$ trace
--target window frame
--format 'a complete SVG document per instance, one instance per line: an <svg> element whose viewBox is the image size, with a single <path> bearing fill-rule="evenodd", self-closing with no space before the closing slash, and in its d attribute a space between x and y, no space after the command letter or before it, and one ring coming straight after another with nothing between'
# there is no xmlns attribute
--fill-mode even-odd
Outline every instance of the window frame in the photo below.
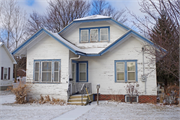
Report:
<svg viewBox="0 0 180 120"><path fill-rule="evenodd" d="M8 80L8 74L9 76L8 72L8 67L3 67L3 80ZM7 69L6 71L7 73L6 79L5 77L4 74L5 76L5 69Z"/></svg>
<svg viewBox="0 0 180 120"><path fill-rule="evenodd" d="M81 30L81 37L80 35L81 39L82 40L82 31L87 31L87 35L88 33L87 37L87 41L83 41L80 42L85 43L89 41L89 31L85 29Z"/></svg>
<svg viewBox="0 0 180 120"><path fill-rule="evenodd" d="M41 64L42 64L41 67L41 78L42 82L52 82L52 77L55 77L53 76L52 76L52 72L54 75L52 68L52 64L54 64L50 61L42 61ZM50 62L51 64L51 72L50 70L51 76L51 81L43 81L42 78L42 73L45 72L50 72L48 71L43 71L43 67L42 69L43 65L44 62Z"/></svg>
<svg viewBox="0 0 180 120"><path fill-rule="evenodd" d="M115 82L118 83L131 82L138 82L138 71L137 64L137 60L115 60L114 63L114 68ZM125 65L124 74L125 72L125 78L124 76L125 80L117 80L117 69L116 71L117 67L116 69L117 66L116 66L118 62L123 62ZM128 80L128 72L127 63L129 62L135 62L135 80Z"/></svg>
<svg viewBox="0 0 180 120"><path fill-rule="evenodd" d="M33 75L33 82L36 83L60 83L61 81L61 60L59 59L42 59L40 60L34 60ZM43 67L42 64L44 62L50 62L51 64L51 81L42 81L42 72L43 74L42 67ZM54 63L56 62L60 63L58 65L58 81L54 81ZM39 74L38 81L35 81L35 72L36 74L35 68L35 66L36 68L35 63L39 62Z"/></svg>
<svg viewBox="0 0 180 120"><path fill-rule="evenodd" d="M99 42L109 42L110 40L110 26L104 26L100 27L96 27L84 28L79 28L79 43L88 43ZM100 39L101 35L101 32L100 34L101 29L105 29L103 28L107 28L108 32L107 30L108 33L107 38L109 40L105 40L101 41L101 37ZM97 32L98 35L98 37L97 41L92 41L91 38L91 30L93 29L97 29L98 30L98 34ZM82 30L88 30L88 41L84 42L86 41L82 41L82 32L81 34Z"/></svg>
<svg viewBox="0 0 180 120"><path fill-rule="evenodd" d="M87 63L83 62L81 63L79 63L79 82L86 82L87 80ZM85 73L86 77L86 79L85 80L81 80L80 77L80 73ZM85 64L85 71L80 71L80 66L81 64Z"/></svg>
<svg viewBox="0 0 180 120"><path fill-rule="evenodd" d="M90 42L97 42L98 40L99 32L98 34L98 29L96 28L94 29L90 29ZM94 41L92 41L91 36L91 31L93 30L97 30L97 39Z"/></svg>
<svg viewBox="0 0 180 120"><path fill-rule="evenodd" d="M108 36L109 36L108 32L108 28L101 28L100 31L100 40L101 42L105 42L108 41ZM107 29L107 40L101 40L101 34L102 36L101 31L103 29ZM103 33L103 35L104 35L104 34Z"/></svg>

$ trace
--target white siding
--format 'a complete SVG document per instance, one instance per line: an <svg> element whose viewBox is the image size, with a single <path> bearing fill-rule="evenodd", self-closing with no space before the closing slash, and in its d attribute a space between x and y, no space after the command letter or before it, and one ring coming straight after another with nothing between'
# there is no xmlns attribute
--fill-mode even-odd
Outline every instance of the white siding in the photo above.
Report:
<svg viewBox="0 0 180 120"><path fill-rule="evenodd" d="M68 85L67 83L69 79L69 50L60 43L48 36L45 37L45 38L31 48L27 50L27 78L26 82L33 82L33 66L34 60L39 59L61 59L61 84L31 84L31 91L30 95L34 95L31 97L36 97L36 98L40 97L41 93L43 95L50 95L51 97L53 96L57 98L62 97L60 98L66 100L67 98L67 93Z"/></svg>
<svg viewBox="0 0 180 120"><path fill-rule="evenodd" d="M13 64L11 59L6 51L2 45L0 48L0 86L11 86L13 82ZM6 68L10 67L10 80L1 80L1 67L5 67Z"/></svg>
<svg viewBox="0 0 180 120"><path fill-rule="evenodd" d="M100 93L103 94L126 94L125 88L126 84L127 83L115 83L114 60L137 60L138 74L138 83L140 84L140 88L139 91L141 92L140 95L145 95L144 90L145 90L145 83L141 81L141 75L143 74L142 57L142 49L143 43L133 37L130 37L129 39L115 49L101 56L97 57L83 57L83 55L79 61L88 61L88 82L93 84L92 85L92 92L96 94L96 85L98 82L101 86L100 89ZM149 63L153 61L150 61L145 56L145 74L150 73L148 76L147 83L147 93L146 95L157 95L156 86L156 72L155 61L151 64Z"/></svg>
<svg viewBox="0 0 180 120"><path fill-rule="evenodd" d="M124 34L126 33L126 30L125 30L117 25L116 24L112 24L108 22L102 21L98 22L95 22L91 23L93 22L82 23L77 27L68 31L68 32L61 34L63 37L76 45L81 48L90 48L94 47L98 48L99 47L103 47L103 48L107 46L111 43L118 39L119 38ZM98 27L102 27L104 26L110 26L110 42L105 42L89 43L79 43L79 29L82 28Z"/></svg>

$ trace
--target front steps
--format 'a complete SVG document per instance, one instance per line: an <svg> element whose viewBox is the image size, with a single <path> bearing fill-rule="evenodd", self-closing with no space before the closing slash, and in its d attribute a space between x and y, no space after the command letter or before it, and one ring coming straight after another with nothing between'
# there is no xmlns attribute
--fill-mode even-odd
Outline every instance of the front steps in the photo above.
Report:
<svg viewBox="0 0 180 120"><path fill-rule="evenodd" d="M88 94L85 94L83 97L83 104L82 102L82 98L81 94L76 94L78 95L72 95L69 97L68 104L71 105L80 105L84 106L88 104ZM92 94L89 94L89 96L92 102Z"/></svg>

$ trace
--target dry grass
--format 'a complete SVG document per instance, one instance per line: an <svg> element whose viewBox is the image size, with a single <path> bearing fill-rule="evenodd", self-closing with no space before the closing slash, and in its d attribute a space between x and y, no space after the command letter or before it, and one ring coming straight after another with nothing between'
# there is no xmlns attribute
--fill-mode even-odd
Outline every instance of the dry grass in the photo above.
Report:
<svg viewBox="0 0 180 120"><path fill-rule="evenodd" d="M15 103L22 104L27 103L26 99L27 95L29 89L26 84L22 84L22 83L20 80L18 87L16 88L8 88L12 90L11 91L15 94L16 98L15 97L16 101Z"/></svg>
<svg viewBox="0 0 180 120"><path fill-rule="evenodd" d="M50 99L49 95L42 97L44 96L40 95L40 99L37 100L31 99L27 102L32 103L36 103L43 104L47 103L51 104L64 105L65 105L66 102L64 101L66 100L62 100L58 98L56 99L52 97L52 99Z"/></svg>

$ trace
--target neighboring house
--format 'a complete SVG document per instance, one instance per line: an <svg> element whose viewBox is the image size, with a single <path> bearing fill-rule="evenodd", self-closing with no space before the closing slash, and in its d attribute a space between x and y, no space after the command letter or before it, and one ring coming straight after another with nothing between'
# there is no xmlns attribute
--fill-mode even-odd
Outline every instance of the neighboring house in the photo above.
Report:
<svg viewBox="0 0 180 120"><path fill-rule="evenodd" d="M6 90L8 86L12 86L13 80L13 64L16 64L16 62L14 58L7 48L4 43L0 42L0 84L1 90Z"/></svg>
<svg viewBox="0 0 180 120"><path fill-rule="evenodd" d="M151 41L140 35L129 28L108 16L95 15L77 19L76 19L58 33L53 33L43 28L36 33L12 52L13 55L18 56L27 57L26 76L26 83L31 83L31 92L28 97L38 98L42 95L49 95L56 98L67 100L69 96L78 92L84 83L90 87L89 92L93 94L95 100L97 93L96 85L100 83L100 100L110 100L112 95L115 95L124 102L126 93L125 87L127 82L134 82L139 83L139 102L156 102L157 93L156 80L156 63L146 58L146 57L151 55L143 54L142 49L145 45L154 45ZM142 82L143 68L143 57L145 65L144 70L147 75L147 82ZM149 67L149 63L151 62Z"/></svg>

